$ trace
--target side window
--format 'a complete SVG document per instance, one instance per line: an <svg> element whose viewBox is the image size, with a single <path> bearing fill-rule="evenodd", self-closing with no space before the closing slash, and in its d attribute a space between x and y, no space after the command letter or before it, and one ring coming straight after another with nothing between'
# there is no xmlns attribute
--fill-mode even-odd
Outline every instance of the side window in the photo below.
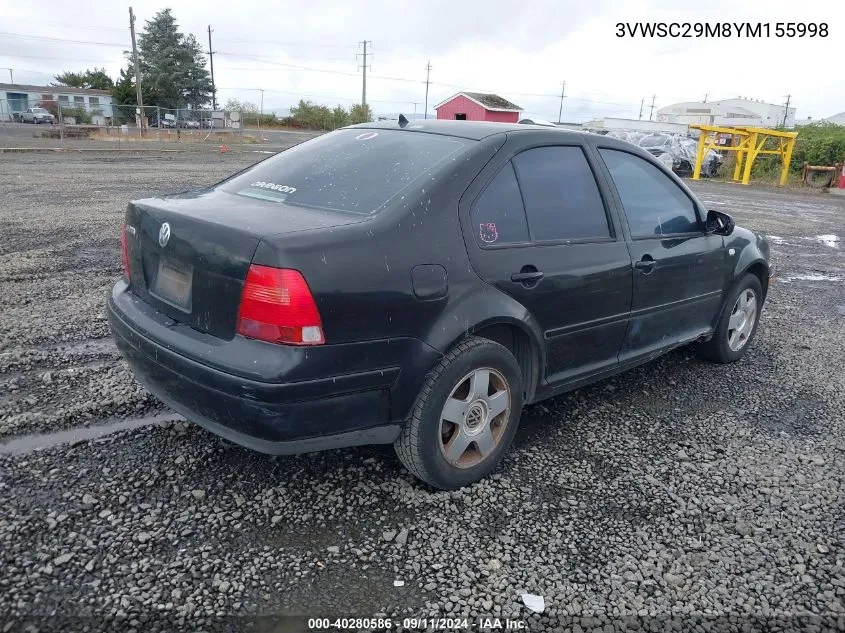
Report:
<svg viewBox="0 0 845 633"><path fill-rule="evenodd" d="M631 232L633 237L648 237L700 231L700 227L693 202L669 177L656 167L640 157L623 151L607 149L599 149L613 180L625 211Z"/></svg>
<svg viewBox="0 0 845 633"><path fill-rule="evenodd" d="M610 234L605 208L594 177L582 149L576 146L553 146L531 149L521 153L513 159L522 190L528 222L535 240L577 240L609 238Z"/></svg>
<svg viewBox="0 0 845 633"><path fill-rule="evenodd" d="M495 177L480 196L472 208L470 213L473 233L477 242L480 246L521 242L526 242L529 238L524 208L519 188L512 165L508 163Z"/></svg>

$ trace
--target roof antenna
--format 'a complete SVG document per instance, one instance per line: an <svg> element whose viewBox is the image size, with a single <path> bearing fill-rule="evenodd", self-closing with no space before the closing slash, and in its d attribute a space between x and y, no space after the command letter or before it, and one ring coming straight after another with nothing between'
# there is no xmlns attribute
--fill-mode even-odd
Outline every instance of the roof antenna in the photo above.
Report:
<svg viewBox="0 0 845 633"><path fill-rule="evenodd" d="M409 123L409 120L402 114L399 115L398 123L399 121L399 126L403 128Z"/></svg>

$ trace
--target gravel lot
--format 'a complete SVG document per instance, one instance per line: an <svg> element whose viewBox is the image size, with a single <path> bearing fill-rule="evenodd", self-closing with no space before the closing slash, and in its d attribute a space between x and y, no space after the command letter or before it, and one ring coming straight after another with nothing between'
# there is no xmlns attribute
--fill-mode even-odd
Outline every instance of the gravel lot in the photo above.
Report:
<svg viewBox="0 0 845 633"><path fill-rule="evenodd" d="M142 155L6 155L0 162L0 443L0 630L36 630L306 630L283 616L469 616L473 631L480 615L521 618L530 630L612 631L617 630L739 630L845 630L845 261L842 241L845 198L707 183L694 186L711 207L733 213L740 223L772 236L779 278L771 291L758 337L744 360L727 367L704 363L684 349L620 377L526 409L514 447L498 475L461 492L433 493L404 473L390 447L371 447L276 459L235 447L170 414L134 383L110 341L103 313L104 296L120 272L119 229L127 199L209 183L264 156L260 154ZM535 615L522 603L523 592L544 596L545 611ZM39 435L70 429L76 441L57 445ZM102 428L124 428L93 440L78 439Z"/></svg>

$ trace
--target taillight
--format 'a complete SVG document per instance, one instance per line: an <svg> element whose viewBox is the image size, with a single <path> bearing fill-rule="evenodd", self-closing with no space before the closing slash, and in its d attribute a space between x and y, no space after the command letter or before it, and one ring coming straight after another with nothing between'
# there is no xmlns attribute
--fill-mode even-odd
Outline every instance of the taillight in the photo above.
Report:
<svg viewBox="0 0 845 633"><path fill-rule="evenodd" d="M319 345L325 342L321 321L312 293L301 273L297 270L276 268L253 264L249 268L243 289L239 311L237 330L240 335L275 343L302 345Z"/></svg>
<svg viewBox="0 0 845 633"><path fill-rule="evenodd" d="M127 228L124 223L122 230L121 237L121 243L123 266L123 270L124 278L128 283L131 279L131 271L127 243Z"/></svg>

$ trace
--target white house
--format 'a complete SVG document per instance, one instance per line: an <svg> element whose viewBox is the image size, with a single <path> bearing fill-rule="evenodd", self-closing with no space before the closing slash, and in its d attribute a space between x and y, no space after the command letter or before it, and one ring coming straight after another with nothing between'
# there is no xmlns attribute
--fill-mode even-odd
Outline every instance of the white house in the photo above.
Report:
<svg viewBox="0 0 845 633"><path fill-rule="evenodd" d="M757 100L738 97L717 101L695 102L683 102L660 108L657 113L657 120L669 123L714 125L719 126L776 127L784 125L784 114L786 113L786 128L794 127L796 110L790 107L787 112L785 105L770 104Z"/></svg>
<svg viewBox="0 0 845 633"><path fill-rule="evenodd" d="M831 123L845 126L845 112L841 112L837 114L827 118L822 120L827 123Z"/></svg>
<svg viewBox="0 0 845 633"><path fill-rule="evenodd" d="M12 113L24 111L41 103L48 102L55 102L64 109L78 107L84 108L92 117L92 122L101 124L105 124L105 120L114 116L112 96L108 91L93 89L76 88L61 86L47 86L8 84L0 83L0 120L7 121L12 120Z"/></svg>

